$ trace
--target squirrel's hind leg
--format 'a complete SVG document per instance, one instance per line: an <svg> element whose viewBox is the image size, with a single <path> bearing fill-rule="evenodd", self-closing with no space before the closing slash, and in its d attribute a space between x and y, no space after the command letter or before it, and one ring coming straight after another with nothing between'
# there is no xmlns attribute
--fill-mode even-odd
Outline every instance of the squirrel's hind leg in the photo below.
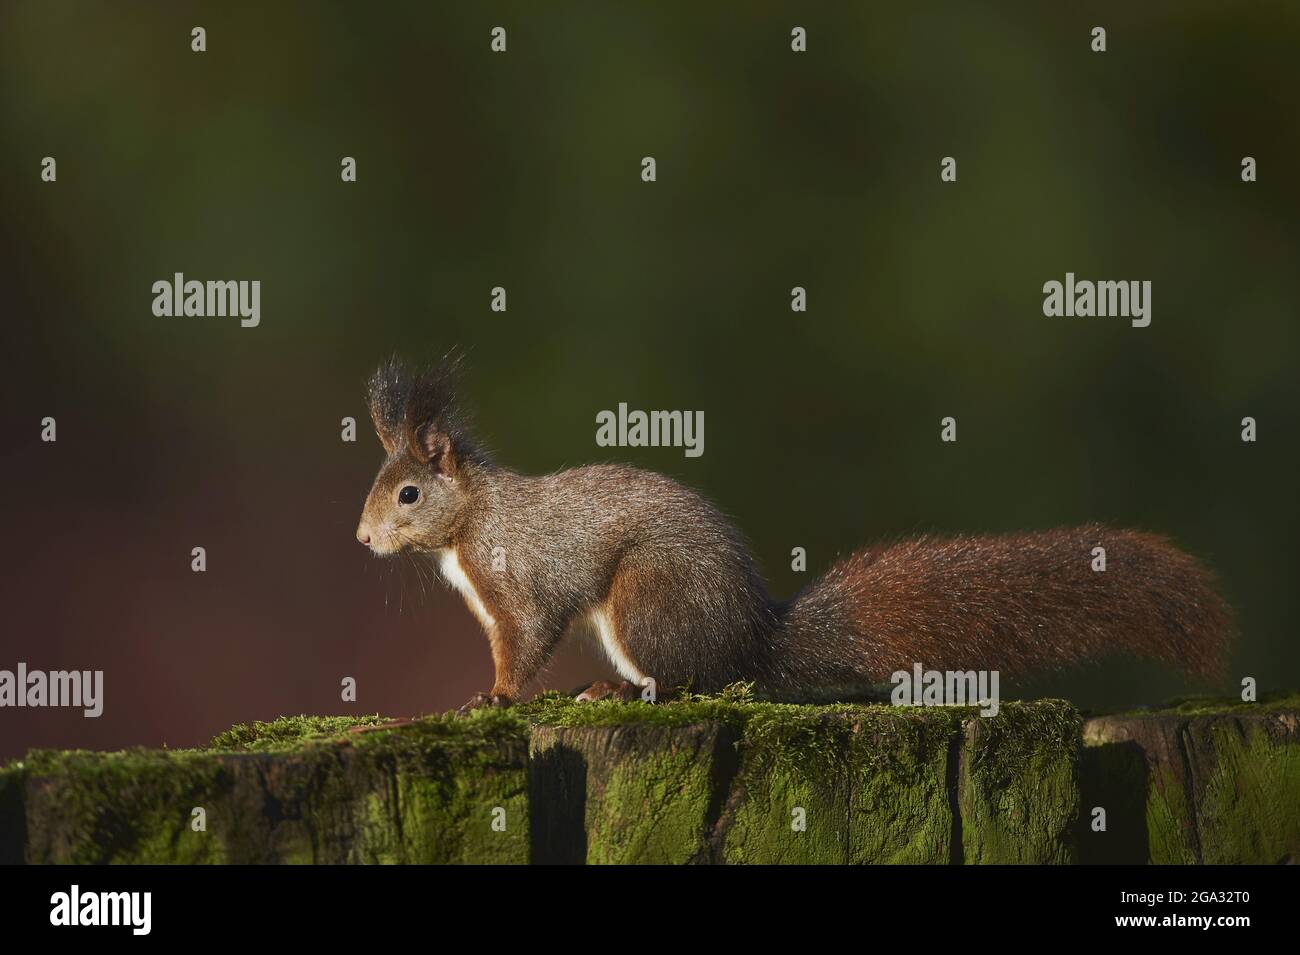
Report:
<svg viewBox="0 0 1300 955"><path fill-rule="evenodd" d="M638 699L642 690L629 681L623 681L598 681L576 693L575 700L581 702L587 702L608 699L615 699L627 701Z"/></svg>

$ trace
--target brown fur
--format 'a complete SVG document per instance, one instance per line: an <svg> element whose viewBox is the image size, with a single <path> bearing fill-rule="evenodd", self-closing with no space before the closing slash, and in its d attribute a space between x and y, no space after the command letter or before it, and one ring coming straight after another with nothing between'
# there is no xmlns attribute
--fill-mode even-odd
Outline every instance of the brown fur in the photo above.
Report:
<svg viewBox="0 0 1300 955"><path fill-rule="evenodd" d="M1161 536L1095 526L995 536L914 539L846 558L793 600L777 637L780 665L774 681L796 689L807 682L854 682L864 673L879 680L918 661L934 669L995 669L1012 676L1048 671L1099 660L1111 653L1156 660L1208 681L1221 674L1233 629L1231 615L1204 566ZM1091 551L1099 545L1106 550L1106 571L1093 571Z"/></svg>
<svg viewBox="0 0 1300 955"><path fill-rule="evenodd" d="M445 363L419 375L392 361L377 371L368 388L371 413L387 455L367 500L357 535L377 552L455 553L459 567L482 605L497 678L490 694L480 694L471 705L516 700L543 666L566 631L599 610L610 621L617 650L662 689L684 686L707 692L740 680L754 682L760 695L781 700L821 700L856 694L919 662L928 669L996 669L1010 677L1098 660L1111 652L1161 661L1207 679L1220 672L1233 630L1230 614L1203 565L1159 536L1096 526L1000 536L915 539L854 553L784 605L770 600L742 537L708 501L665 476L611 464L582 467L543 476L525 476L496 465L474 441L457 406L453 367ZM1092 548L1106 548L1107 570L1092 571ZM419 488L418 502L403 505L398 496L408 484Z"/></svg>

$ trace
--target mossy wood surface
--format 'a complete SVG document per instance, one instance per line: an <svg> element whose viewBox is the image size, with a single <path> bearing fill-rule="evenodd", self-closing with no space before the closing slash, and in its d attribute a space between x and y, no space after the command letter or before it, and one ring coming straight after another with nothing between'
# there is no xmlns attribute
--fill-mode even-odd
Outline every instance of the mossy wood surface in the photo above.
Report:
<svg viewBox="0 0 1300 955"><path fill-rule="evenodd" d="M1085 722L1083 734L1083 807L1079 839L1087 862L1217 863L1300 863L1300 699L1292 698L1284 704L1228 707L1219 712L1196 710L1098 717ZM1097 805L1107 809L1107 832L1091 832L1087 823Z"/></svg>
<svg viewBox="0 0 1300 955"><path fill-rule="evenodd" d="M864 863L1277 862L1300 860L1300 698L1250 706L1191 704L1168 710L1082 719L1072 706L1059 700L1004 704L996 718L965 708L902 708L883 705L790 706L755 702L742 693L664 703L577 703L552 695L512 709L387 726L380 717L296 717L232 728L199 750L36 751L0 770L0 861L12 863ZM1098 805L1107 811L1104 832L1091 824Z"/></svg>

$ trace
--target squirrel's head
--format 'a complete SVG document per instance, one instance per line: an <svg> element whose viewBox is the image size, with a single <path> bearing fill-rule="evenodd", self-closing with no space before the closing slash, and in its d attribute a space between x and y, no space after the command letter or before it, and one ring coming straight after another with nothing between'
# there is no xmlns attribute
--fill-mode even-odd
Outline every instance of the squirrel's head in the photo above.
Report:
<svg viewBox="0 0 1300 955"><path fill-rule="evenodd" d="M357 530L357 538L377 555L391 555L404 551L431 552L450 545L453 531L465 508L474 470L483 460L466 431L455 401L455 379L459 358L449 358L425 370L412 371L395 358L382 365L370 379L366 396L374 426L387 456L372 485Z"/></svg>

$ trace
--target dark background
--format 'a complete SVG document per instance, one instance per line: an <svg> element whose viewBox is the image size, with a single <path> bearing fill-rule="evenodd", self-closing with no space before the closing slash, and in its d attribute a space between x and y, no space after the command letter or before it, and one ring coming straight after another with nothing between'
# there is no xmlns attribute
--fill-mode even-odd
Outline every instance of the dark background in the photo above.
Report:
<svg viewBox="0 0 1300 955"><path fill-rule="evenodd" d="M747 533L777 595L785 596L860 543L916 532L1007 531L1097 520L1166 532L1218 570L1244 630L1224 692L1250 674L1266 689L1300 684L1296 638L1296 408L1300 16L1294 3L1102 3L1074 11L1043 3L805 4L92 4L6 1L0 9L0 303L4 331L2 667L104 669L106 706L98 721L71 710L0 710L0 757L35 746L192 745L235 722L300 712L409 714L451 708L492 682L487 643L459 599L403 563L375 561L352 537L380 453L360 403L363 380L382 355L469 352L468 392L483 433L504 463L532 472L597 460L625 460L667 472L712 496ZM706 453L597 448L594 415L623 401L635 408L704 409ZM262 280L262 325L244 330L235 319L154 318L151 285L179 270L191 278ZM1083 279L1151 279L1154 321L1044 318L1041 286L1070 270ZM1030 687L1098 707L1156 701L1190 689L1161 669L1116 662ZM565 689L606 671L595 652L566 649L543 683ZM358 704L338 701L342 676L358 678ZM939 182L940 157L958 158L958 183ZM942 416L958 418L958 443L938 441ZM339 441L346 414L364 427L357 444ZM793 546L808 548L809 575L789 570ZM789 51L793 25L808 28L809 53ZM1258 444L1239 441L1242 416L1259 420ZM509 52L490 53L489 30L507 27ZM1090 52L1092 26L1108 27L1108 53ZM793 285L808 288L809 312L789 311ZM341 157L357 157L359 182L340 182ZM1243 155L1258 158L1259 182L1240 182ZM508 313L488 310L494 285L508 288ZM643 155L657 157L658 183L639 181ZM43 416L58 418L57 444L39 441ZM193 546L208 548L207 574L189 571ZM207 28L208 53L189 51L194 25ZM58 159L58 183L39 180L45 155Z"/></svg>

